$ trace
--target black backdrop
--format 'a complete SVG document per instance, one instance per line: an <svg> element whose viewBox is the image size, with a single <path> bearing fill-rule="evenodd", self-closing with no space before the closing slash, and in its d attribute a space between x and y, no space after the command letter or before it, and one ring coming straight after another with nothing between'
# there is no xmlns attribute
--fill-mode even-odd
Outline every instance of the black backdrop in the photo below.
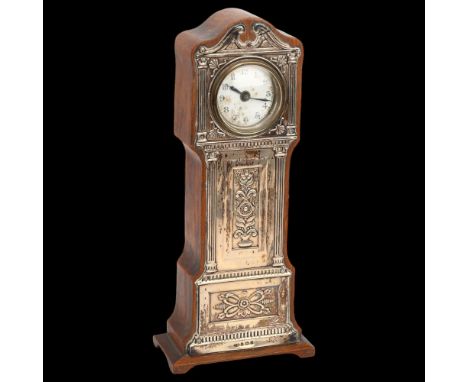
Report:
<svg viewBox="0 0 468 382"><path fill-rule="evenodd" d="M175 298L175 263L183 248L184 149L173 135L174 39L178 32L200 25L211 13L228 6L240 7L263 18L302 41L305 48L303 76L302 138L293 155L290 180L289 255L297 269L296 318L304 333L317 349L316 358L301 360L292 356L272 357L198 367L185 376L185 380L235 378L240 380L267 379L290 372L293 378L330 381L345 377L376 381L391 375L400 377L404 366L407 377L422 376L422 364L415 370L417 357L422 358L422 310L416 307L422 304L423 234L423 9L409 9L405 3L370 4L343 2L285 2L283 8L264 1L192 1L149 5L145 2L94 4L62 10L61 17L46 16L46 43L51 56L46 74L46 117L55 122L46 126L46 250L53 265L48 273L56 277L49 290L58 292L49 323L57 335L53 348L58 351L53 364L65 364L65 375L108 380L119 377L132 381L150 381L171 378L163 353L153 348L152 335L165 331L165 322L172 311Z"/></svg>

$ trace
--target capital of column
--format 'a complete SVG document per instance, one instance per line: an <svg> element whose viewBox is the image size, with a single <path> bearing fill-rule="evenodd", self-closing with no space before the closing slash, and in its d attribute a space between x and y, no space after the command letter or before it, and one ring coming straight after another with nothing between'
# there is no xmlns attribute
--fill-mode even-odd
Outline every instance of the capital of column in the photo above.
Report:
<svg viewBox="0 0 468 382"><path fill-rule="evenodd" d="M218 158L219 154L219 152L217 151L212 151L208 152L205 152L205 159L207 163L208 165L209 163L210 162L216 162Z"/></svg>
<svg viewBox="0 0 468 382"><path fill-rule="evenodd" d="M292 52L288 53L288 63L297 63L299 57L301 52L299 48L295 48Z"/></svg>
<svg viewBox="0 0 468 382"><path fill-rule="evenodd" d="M285 157L287 154L288 147L286 146L276 146L273 148L275 152L275 157L279 158L280 157Z"/></svg>
<svg viewBox="0 0 468 382"><path fill-rule="evenodd" d="M196 60L197 60L197 65L199 69L206 69L208 66L208 60L207 58L203 56L198 56Z"/></svg>

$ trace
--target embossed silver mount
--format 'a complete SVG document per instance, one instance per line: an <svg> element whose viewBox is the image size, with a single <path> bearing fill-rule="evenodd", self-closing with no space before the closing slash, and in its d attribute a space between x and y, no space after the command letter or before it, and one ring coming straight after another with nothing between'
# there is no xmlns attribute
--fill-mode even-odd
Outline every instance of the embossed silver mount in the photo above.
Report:
<svg viewBox="0 0 468 382"><path fill-rule="evenodd" d="M290 320L290 307L291 271L285 266L283 250L283 222L286 155L291 144L296 138L296 101L297 59L301 53L299 48L290 46L277 38L266 25L257 22L253 27L256 37L254 41L242 42L239 37L246 30L243 24L234 25L214 47L200 46L194 57L197 67L198 94L197 111L197 132L195 144L204 154L206 163L207 232L206 241L205 271L196 282L197 294L197 329L187 347L188 354L203 354L259 348L267 346L295 343L301 340L300 335ZM209 90L216 81L218 73L230 65L241 63L244 56L252 63L257 58L262 65L271 65L272 71L277 74L285 99L281 114L248 137L225 128L209 103L210 97Z"/></svg>

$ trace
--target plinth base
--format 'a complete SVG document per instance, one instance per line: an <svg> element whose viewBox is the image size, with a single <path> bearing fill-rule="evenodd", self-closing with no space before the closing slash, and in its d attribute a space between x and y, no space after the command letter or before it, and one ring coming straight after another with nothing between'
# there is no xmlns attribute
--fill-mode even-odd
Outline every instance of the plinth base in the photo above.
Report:
<svg viewBox="0 0 468 382"><path fill-rule="evenodd" d="M183 374L187 372L192 368L198 365L237 360L265 356L287 354L294 354L302 358L313 357L315 354L315 347L302 335L300 342L289 344L271 346L248 350L215 353L200 355L189 355L185 353L181 353L168 334L165 333L153 336L154 345L161 348L165 355L172 373L177 374Z"/></svg>

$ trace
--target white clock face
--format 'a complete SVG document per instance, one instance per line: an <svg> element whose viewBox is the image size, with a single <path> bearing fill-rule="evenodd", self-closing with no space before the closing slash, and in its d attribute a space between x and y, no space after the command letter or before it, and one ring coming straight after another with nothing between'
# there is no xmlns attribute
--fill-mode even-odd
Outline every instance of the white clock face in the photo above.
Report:
<svg viewBox="0 0 468 382"><path fill-rule="evenodd" d="M222 80L217 93L216 104L219 115L227 124L241 129L250 127L257 125L267 117L271 112L276 100L275 88L271 72L263 66L254 64L245 64L236 68L229 72Z"/></svg>

